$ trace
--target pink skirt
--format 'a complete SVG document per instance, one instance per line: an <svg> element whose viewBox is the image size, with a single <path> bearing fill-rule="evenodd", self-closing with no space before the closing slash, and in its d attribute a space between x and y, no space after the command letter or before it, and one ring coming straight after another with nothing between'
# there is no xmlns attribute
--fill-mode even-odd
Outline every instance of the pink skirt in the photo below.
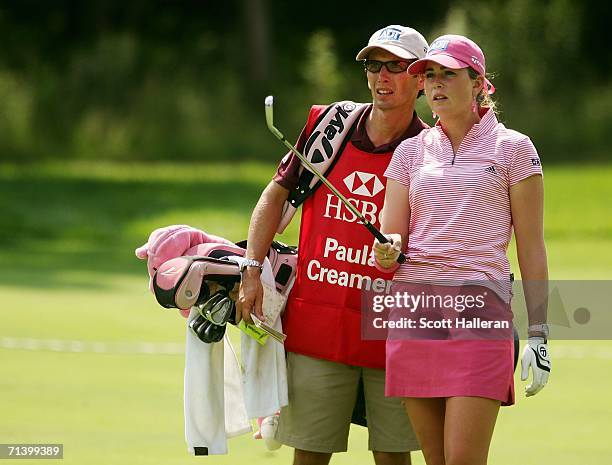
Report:
<svg viewBox="0 0 612 465"><path fill-rule="evenodd" d="M509 340L388 340L386 347L386 382L385 395L395 397L450 397L461 396L490 398L501 401L503 405L514 405L514 384L513 341Z"/></svg>
<svg viewBox="0 0 612 465"><path fill-rule="evenodd" d="M488 398L501 401L502 405L514 405L514 343L511 337L489 337L489 333L484 333L484 338L471 336L464 331L455 332L455 336L444 336L444 331L431 332L432 338L424 331L412 332L409 336L396 331L394 336L389 334L386 344L386 382L385 395L392 397L419 397L423 398L464 396ZM511 311L509 305L490 293L486 299L488 314L503 315L511 320ZM479 288L471 288L474 293ZM446 334L453 334L452 330Z"/></svg>

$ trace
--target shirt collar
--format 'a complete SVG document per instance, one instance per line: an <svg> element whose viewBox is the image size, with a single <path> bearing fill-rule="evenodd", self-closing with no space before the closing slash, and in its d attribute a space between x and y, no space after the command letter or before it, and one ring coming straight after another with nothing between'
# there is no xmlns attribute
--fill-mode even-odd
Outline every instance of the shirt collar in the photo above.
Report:
<svg viewBox="0 0 612 465"><path fill-rule="evenodd" d="M481 118L480 122L474 124L467 134L474 137L479 137L492 132L498 123L496 116L494 111L487 107L483 107L479 109L479 114ZM439 118L434 125L441 130L442 130Z"/></svg>

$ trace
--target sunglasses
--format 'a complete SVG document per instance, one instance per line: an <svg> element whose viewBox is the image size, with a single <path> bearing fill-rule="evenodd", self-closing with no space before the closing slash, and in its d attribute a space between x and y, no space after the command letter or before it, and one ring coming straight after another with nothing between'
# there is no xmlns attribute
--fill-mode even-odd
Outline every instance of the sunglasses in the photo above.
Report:
<svg viewBox="0 0 612 465"><path fill-rule="evenodd" d="M366 59L368 60L363 60L364 67L366 71L373 73L379 73L384 65L390 73L398 73L405 72L410 65L412 63L417 60L404 61L406 60L396 60L386 61L372 60Z"/></svg>

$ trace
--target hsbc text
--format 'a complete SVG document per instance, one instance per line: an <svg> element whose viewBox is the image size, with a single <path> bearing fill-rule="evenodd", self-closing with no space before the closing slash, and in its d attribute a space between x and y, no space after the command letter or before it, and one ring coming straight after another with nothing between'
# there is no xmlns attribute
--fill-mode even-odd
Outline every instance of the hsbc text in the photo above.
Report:
<svg viewBox="0 0 612 465"><path fill-rule="evenodd" d="M354 222L358 221L357 216L346 207L342 203L337 197L332 194L327 194L327 198L325 212L323 216L326 218L331 218L342 221L349 222ZM378 206L372 202L350 198L346 199L357 208L365 218L366 220L375 225L380 224L380 212L378 212Z"/></svg>

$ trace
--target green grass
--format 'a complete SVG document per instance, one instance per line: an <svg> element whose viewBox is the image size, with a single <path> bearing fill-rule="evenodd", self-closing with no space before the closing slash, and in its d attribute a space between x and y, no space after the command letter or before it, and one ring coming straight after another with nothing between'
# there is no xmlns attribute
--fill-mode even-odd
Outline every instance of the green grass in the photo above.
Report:
<svg viewBox="0 0 612 465"><path fill-rule="evenodd" d="M153 228L173 223L187 223L236 241L245 237L251 209L274 170L267 164L157 165L74 164L0 165L0 337L119 342L141 341L182 343L184 335L183 321L174 312L160 309L147 289L146 265L134 257L133 250L144 242ZM92 465L126 464L251 463L290 464L291 450L285 447L272 454L247 435L229 441L230 455L211 458L188 457L183 437L182 398L183 359L181 355L104 354L0 349L0 442L56 442L65 443L65 464ZM612 455L608 423L612 413L612 359L603 355L612 353L611 341L554 341L551 345L554 367L550 384L538 397L525 399L522 394L523 383L516 379L517 405L501 411L492 446L491 464L608 464ZM612 279L612 166L573 166L546 168L546 233L552 279ZM340 464L372 463L367 448L367 431L353 426L348 454L337 454L331 463ZM293 224L282 238L291 244L297 241L297 224ZM577 348L592 356L577 360L567 355ZM414 464L424 464L421 456L415 456Z"/></svg>

